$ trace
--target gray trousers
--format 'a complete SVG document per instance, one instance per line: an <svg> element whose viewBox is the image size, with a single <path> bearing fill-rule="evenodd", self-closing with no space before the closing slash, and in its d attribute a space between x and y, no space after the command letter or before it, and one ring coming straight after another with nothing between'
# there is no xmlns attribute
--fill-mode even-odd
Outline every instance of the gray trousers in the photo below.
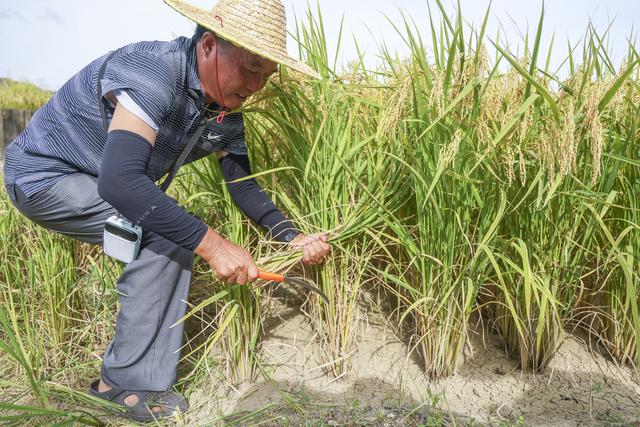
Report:
<svg viewBox="0 0 640 427"><path fill-rule="evenodd" d="M127 265L117 282L121 307L117 318L114 337L103 355L102 376L105 382L111 386L127 390L165 391L176 382L176 371L182 345L183 323L172 327L185 313L194 254L154 233L144 230L139 257ZM102 244L104 223L108 217L116 213L113 207L99 197L97 190L97 178L86 174L79 173L66 176L49 189L27 198L18 186L8 183L7 190L14 193L11 198L18 210L34 222L50 230L93 244Z"/></svg>

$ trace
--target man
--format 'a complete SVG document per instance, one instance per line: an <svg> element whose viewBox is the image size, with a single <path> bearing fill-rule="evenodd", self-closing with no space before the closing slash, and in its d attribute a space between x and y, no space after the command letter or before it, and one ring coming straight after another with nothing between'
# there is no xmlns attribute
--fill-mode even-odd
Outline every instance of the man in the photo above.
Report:
<svg viewBox="0 0 640 427"><path fill-rule="evenodd" d="M250 175L241 114L225 114L240 107L246 98L261 90L279 63L315 77L315 71L287 57L284 9L281 0L221 0L211 12L196 8L177 0L165 0L170 6L199 24L192 39L182 37L170 42L142 42L123 47L92 62L72 78L34 116L29 125L6 150L5 181L8 194L17 209L33 221L49 229L89 243L102 244L105 221L116 212L142 227L141 252L127 265L117 282L121 305L114 338L104 353L101 379L91 384L91 394L124 405L128 417L144 421L170 415L175 408L186 410L186 399L170 389L175 382L183 331L181 326L170 327L184 315L194 253L206 260L218 278L229 283L246 284L256 279L259 272L248 251L224 238L166 196L153 182L170 171L184 149L187 163L213 153L217 154L227 183ZM326 235L304 236L284 217L253 179L229 184L229 191L242 210L276 239L302 249L305 264L318 264L329 252ZM191 141L196 145L189 151L183 148Z"/></svg>

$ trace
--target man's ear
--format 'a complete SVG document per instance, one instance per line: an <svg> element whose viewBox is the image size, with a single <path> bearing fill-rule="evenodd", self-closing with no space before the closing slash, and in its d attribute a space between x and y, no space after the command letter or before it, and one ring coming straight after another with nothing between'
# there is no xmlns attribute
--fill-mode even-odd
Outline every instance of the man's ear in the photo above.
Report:
<svg viewBox="0 0 640 427"><path fill-rule="evenodd" d="M209 32L205 32L201 38L201 42L203 50L205 56L209 56L213 52L215 52L217 46L218 40L213 34Z"/></svg>

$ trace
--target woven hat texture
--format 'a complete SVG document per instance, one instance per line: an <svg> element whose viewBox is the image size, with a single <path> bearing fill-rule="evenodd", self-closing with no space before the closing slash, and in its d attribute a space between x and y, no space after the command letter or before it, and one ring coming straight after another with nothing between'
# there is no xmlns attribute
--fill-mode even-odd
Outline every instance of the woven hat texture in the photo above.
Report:
<svg viewBox="0 0 640 427"><path fill-rule="evenodd" d="M212 10L208 10L193 6L181 0L163 0L167 4L178 12L236 45L262 57L291 68L313 78L319 78L319 74L308 66L289 57L286 48L286 19L284 6L281 0L219 0Z"/></svg>

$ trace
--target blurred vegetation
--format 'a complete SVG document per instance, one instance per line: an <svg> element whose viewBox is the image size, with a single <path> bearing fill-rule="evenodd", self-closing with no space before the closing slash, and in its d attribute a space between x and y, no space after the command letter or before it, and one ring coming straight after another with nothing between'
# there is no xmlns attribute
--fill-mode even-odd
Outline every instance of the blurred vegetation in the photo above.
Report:
<svg viewBox="0 0 640 427"><path fill-rule="evenodd" d="M12 109L35 110L41 107L50 99L54 92L43 89L29 82L20 82L5 78L0 78L0 109Z"/></svg>

